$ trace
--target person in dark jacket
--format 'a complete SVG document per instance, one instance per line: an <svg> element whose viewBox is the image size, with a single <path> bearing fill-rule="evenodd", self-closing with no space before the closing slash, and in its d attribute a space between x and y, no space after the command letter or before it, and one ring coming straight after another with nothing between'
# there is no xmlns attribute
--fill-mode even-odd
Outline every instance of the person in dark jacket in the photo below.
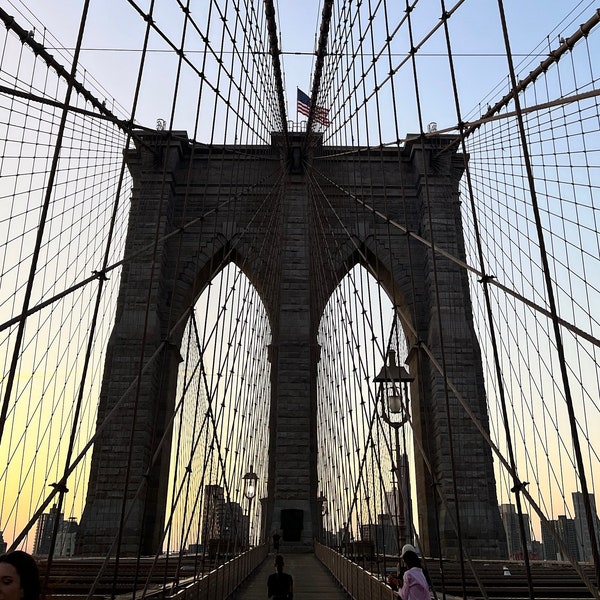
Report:
<svg viewBox="0 0 600 600"><path fill-rule="evenodd" d="M281 537L277 531L276 530L273 534L272 538L273 542L273 548L276 554L279 552L280 545L280 541Z"/></svg>
<svg viewBox="0 0 600 600"><path fill-rule="evenodd" d="M278 554L275 558L275 566L276 572L270 575L268 579L268 598L273 598L273 600L293 600L293 580L291 575L283 572L284 560L282 555Z"/></svg>

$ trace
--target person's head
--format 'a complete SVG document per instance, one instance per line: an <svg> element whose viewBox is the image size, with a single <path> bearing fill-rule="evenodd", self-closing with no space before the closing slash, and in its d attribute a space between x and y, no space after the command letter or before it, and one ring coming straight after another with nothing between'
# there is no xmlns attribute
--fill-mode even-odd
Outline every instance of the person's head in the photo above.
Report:
<svg viewBox="0 0 600 600"><path fill-rule="evenodd" d="M401 553L401 557L404 562L408 568L417 567L421 567L421 563L416 550L411 544L405 544L402 549Z"/></svg>
<svg viewBox="0 0 600 600"><path fill-rule="evenodd" d="M39 573L37 564L33 558L25 552L21 551L15 551L4 555L0 556L0 588L3 600L39 600L41 591Z"/></svg>
<svg viewBox="0 0 600 600"><path fill-rule="evenodd" d="M275 567L278 572L282 572L284 564L284 560L282 555L278 554L275 558Z"/></svg>

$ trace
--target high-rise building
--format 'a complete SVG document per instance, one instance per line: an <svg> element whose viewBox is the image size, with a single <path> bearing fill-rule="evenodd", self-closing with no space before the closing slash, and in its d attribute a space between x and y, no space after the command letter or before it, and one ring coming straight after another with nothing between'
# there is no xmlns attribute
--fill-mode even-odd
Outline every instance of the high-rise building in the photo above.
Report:
<svg viewBox="0 0 600 600"><path fill-rule="evenodd" d="M550 560L554 561L559 560L559 547L554 537L551 532L551 528L554 528L555 532L558 533L558 526L556 520L551 520L547 522L541 522L541 531L543 547L543 560Z"/></svg>
<svg viewBox="0 0 600 600"><path fill-rule="evenodd" d="M220 538L231 542L237 545L247 546L249 542L249 520L248 516L243 514L243 510L239 503L233 502L225 502L224 507L221 525Z"/></svg>
<svg viewBox="0 0 600 600"><path fill-rule="evenodd" d="M399 512L398 508L400 504L398 494L398 490L395 486L391 491L386 491L384 494L384 509L383 513L391 516L393 524L397 524L397 516Z"/></svg>
<svg viewBox="0 0 600 600"><path fill-rule="evenodd" d="M534 560L539 560L543 558L544 546L540 541L536 540L532 540L531 547L530 558Z"/></svg>
<svg viewBox="0 0 600 600"><path fill-rule="evenodd" d="M225 505L224 492L223 488L218 485L206 485L204 489L204 497L202 513L202 523L201 540L203 545L207 546L210 540L220 539L221 533L221 527Z"/></svg>
<svg viewBox="0 0 600 600"><path fill-rule="evenodd" d="M343 526L338 529L337 535L336 544L340 546L344 546L352 542L354 538L351 528L345 523L343 523Z"/></svg>
<svg viewBox="0 0 600 600"><path fill-rule="evenodd" d="M592 559L592 551L591 542L587 520L584 504L583 494L580 492L572 492L572 497L575 517L574 522L579 551L579 560L590 562ZM589 494L589 498L591 506L593 522L597 544L600 544L600 539L599 535L600 525L596 509L594 494Z"/></svg>
<svg viewBox="0 0 600 600"><path fill-rule="evenodd" d="M392 523L392 516L387 514L379 514L379 524L361 524L360 531L361 541L370 544L370 548L378 554L397 555L398 551L397 539L398 531L397 526Z"/></svg>
<svg viewBox="0 0 600 600"><path fill-rule="evenodd" d="M384 492L384 500L383 513L390 516L392 525L402 528L399 535L405 543L414 543L413 528L412 502L411 498L409 476L409 465L406 453L401 453L398 458L400 462L399 479L400 477L400 487L393 487L391 491Z"/></svg>
<svg viewBox="0 0 600 600"><path fill-rule="evenodd" d="M57 506L53 505L49 512L41 515L38 521L34 543L33 554L37 556L48 556L50 552L55 524L58 519L58 529L59 533L63 529L64 519L63 513L59 513Z"/></svg>
<svg viewBox="0 0 600 600"><path fill-rule="evenodd" d="M500 509L501 518L506 534L509 558L515 558L523 553L523 545L521 539L518 514L514 505L510 504L501 504ZM525 540L528 553L531 549L531 537L529 515L523 513L523 517L525 532Z"/></svg>
<svg viewBox="0 0 600 600"><path fill-rule="evenodd" d="M559 515L557 521L557 529L560 537L566 547L567 551L572 559L576 561L580 559L579 547L574 519L569 519L564 515ZM570 558L559 549L558 554L558 560L566 561Z"/></svg>
<svg viewBox="0 0 600 600"><path fill-rule="evenodd" d="M563 515L559 515L556 520L550 520L547 525L542 522L541 527L543 546L543 559L548 560L568 561L570 559L575 561L579 561L579 553L577 537L574 519L570 519ZM558 535L565 548L565 551L556 540L554 535L550 532L554 529L555 534Z"/></svg>
<svg viewBox="0 0 600 600"><path fill-rule="evenodd" d="M243 508L236 502L229 502L225 500L223 487L217 485L206 485L202 514L202 524L201 541L203 545L207 546L211 540L237 545L248 545L249 527L248 516L243 514Z"/></svg>
<svg viewBox="0 0 600 600"><path fill-rule="evenodd" d="M75 547L77 532L79 527L75 517L71 517L67 520L62 522L62 526L58 533L56 542L55 555L57 557L72 557L75 553Z"/></svg>

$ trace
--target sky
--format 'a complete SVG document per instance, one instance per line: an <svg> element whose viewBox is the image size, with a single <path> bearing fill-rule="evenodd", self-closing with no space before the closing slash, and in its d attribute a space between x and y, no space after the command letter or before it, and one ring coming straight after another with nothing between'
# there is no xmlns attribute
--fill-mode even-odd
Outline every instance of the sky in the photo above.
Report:
<svg viewBox="0 0 600 600"><path fill-rule="evenodd" d="M505 87L507 70L500 30L497 3L492 0L473 0L462 3L449 22L459 81L463 109L468 112L498 96L498 86ZM90 3L89 23L84 40L81 64L126 111L131 107L133 88L132 84L137 68L143 32L142 21L125 0L95 0ZM559 35L569 35L589 16L592 3L569 0L510 0L504 3L515 61L519 63L534 51L533 65L545 58L549 43L553 48L557 45ZM321 1L280 0L275 4L279 30L289 118L296 119L296 86L310 93L313 62L321 11ZM447 61L439 52L445 52L443 39L439 35L425 46L419 57L419 67L424 93L422 98L425 123L436 121L440 129L455 123L453 107L446 97L447 84L441 84L440 74L447 72ZM64 0L57 3L44 0L2 0L9 13L12 6L25 17L29 16L37 31L42 23L65 48L74 48L83 0ZM151 127L157 118L168 118L168 106L159 99L164 96L164 81L174 65L158 55L144 86L149 90L138 113L138 122ZM417 41L439 21L440 3L429 1L418 3L414 12L414 36ZM156 4L157 22L176 39L180 32L174 0L159 0ZM400 106L411 117L402 120L407 129L416 130L411 96L407 93L407 102ZM389 21L401 19L403 3L399 1ZM205 3L191 3L192 13L201 21L198 15ZM190 130L192 124L181 119L176 126ZM151 40L150 47L161 48L160 40ZM149 5L149 0L137 3L143 7ZM256 4L262 11L262 1Z"/></svg>
<svg viewBox="0 0 600 600"><path fill-rule="evenodd" d="M85 72L85 82L120 115L128 115L132 105L144 23L126 0L92 0L80 63ZM507 91L507 68L498 20L497 2L490 0L466 0L446 7L458 6L449 23L456 60L458 82L463 114L477 116ZM513 52L522 77L546 58L549 48L557 47L559 37L571 35L593 12L593 3L568 0L507 0L505 5ZM321 3L304 0L278 0L276 9L281 45L288 118L296 119L296 86L310 93L316 37L320 21ZM0 0L0 5L24 25L28 19L38 41L47 40L45 44L57 57L61 55L60 46L70 49L74 48L83 0L52 2L45 0ZM450 94L443 40L439 34L432 37L418 54L418 63L424 123L436 122L439 129L454 126L456 118ZM165 46L158 38L152 37L149 65L142 84L143 94L136 115L137 123L153 128L158 118L169 119L174 69L176 65L172 57L160 52ZM397 102L400 135L419 130L409 67L403 67L397 78L400 97ZM439 1L421 0L414 11L415 39L423 39L439 20ZM186 86L182 95L181 107L175 114L174 127L194 132L194 95L197 83L185 78ZM173 0L157 0L157 21L174 40L179 35L180 13ZM395 137L389 96L381 94L383 111L381 140L374 133L370 139L373 143L388 142ZM197 137L203 139L210 138L212 112L210 108L201 117ZM402 18L404 2L397 0L389 3L393 22ZM200 22L208 2L191 2L194 15ZM396 65L403 59L406 40L399 39L393 61ZM386 33L379 26L375 34L380 38ZM147 8L151 0L141 0L138 4ZM263 0L256 2L257 11L263 9ZM359 140L363 145L367 139L363 131ZM60 59L68 68L68 59Z"/></svg>

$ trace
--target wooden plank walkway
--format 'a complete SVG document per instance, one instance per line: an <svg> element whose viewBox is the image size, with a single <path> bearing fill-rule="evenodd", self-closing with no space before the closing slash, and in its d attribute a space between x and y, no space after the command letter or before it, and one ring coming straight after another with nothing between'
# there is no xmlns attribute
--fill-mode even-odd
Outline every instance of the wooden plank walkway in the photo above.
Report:
<svg viewBox="0 0 600 600"><path fill-rule="evenodd" d="M348 596L327 570L313 554L289 554L284 556L284 571L292 575L294 582L294 600L348 600ZM269 575L274 572L274 554L270 554L264 562L249 579L228 600L267 600L267 580Z"/></svg>

